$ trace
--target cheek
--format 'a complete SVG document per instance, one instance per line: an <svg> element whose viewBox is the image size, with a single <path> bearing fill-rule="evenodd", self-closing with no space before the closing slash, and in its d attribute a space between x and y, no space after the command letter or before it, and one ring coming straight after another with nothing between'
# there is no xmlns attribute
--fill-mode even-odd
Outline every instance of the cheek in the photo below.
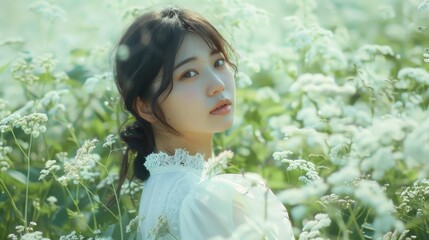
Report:
<svg viewBox="0 0 429 240"><path fill-rule="evenodd" d="M232 70L232 69L229 68L229 71L226 71L224 75L223 79L225 79L225 84L229 89L234 91L235 93L235 83L234 74Z"/></svg>
<svg viewBox="0 0 429 240"><path fill-rule="evenodd" d="M166 117L167 117L169 121L176 121L180 119L189 114L194 115L193 111L198 111L199 109L198 105L202 103L198 99L200 98L198 91L190 87L182 87L184 88L179 87L179 88L173 90L167 98L162 105L162 108Z"/></svg>

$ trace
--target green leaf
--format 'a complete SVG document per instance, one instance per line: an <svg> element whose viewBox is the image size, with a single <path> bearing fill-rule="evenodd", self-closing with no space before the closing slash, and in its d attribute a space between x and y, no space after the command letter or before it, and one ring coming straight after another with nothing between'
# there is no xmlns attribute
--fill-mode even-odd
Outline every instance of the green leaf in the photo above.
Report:
<svg viewBox="0 0 429 240"><path fill-rule="evenodd" d="M7 171L8 175L17 180L20 182L25 185L27 181L26 177L27 176L22 173L18 171L14 170L9 170Z"/></svg>

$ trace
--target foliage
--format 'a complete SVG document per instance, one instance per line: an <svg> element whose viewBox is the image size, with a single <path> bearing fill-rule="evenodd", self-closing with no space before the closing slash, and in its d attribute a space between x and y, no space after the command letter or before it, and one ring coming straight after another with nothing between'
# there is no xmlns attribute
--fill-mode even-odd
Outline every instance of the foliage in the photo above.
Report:
<svg viewBox="0 0 429 240"><path fill-rule="evenodd" d="M227 171L251 171L261 173L288 209L297 239L429 239L429 112L429 55L428 34L429 0L375 2L371 1L354 1L276 0L250 3L238 0L207 0L195 2L181 1L179 5L195 9L210 19L233 44L239 52L237 82L237 118L233 128L215 138L216 153L229 148L234 154ZM2 17L16 20L12 26L2 26L0 49L2 57L0 64L0 239L82 239L133 239L136 234L135 223L142 184L133 180L125 183L120 193L115 190L123 147L116 134L129 117L122 110L114 84L110 62L113 47L125 25L144 8L156 4L127 1L91 1L35 2L22 0L6 3L12 9ZM110 199L118 200L108 207Z"/></svg>

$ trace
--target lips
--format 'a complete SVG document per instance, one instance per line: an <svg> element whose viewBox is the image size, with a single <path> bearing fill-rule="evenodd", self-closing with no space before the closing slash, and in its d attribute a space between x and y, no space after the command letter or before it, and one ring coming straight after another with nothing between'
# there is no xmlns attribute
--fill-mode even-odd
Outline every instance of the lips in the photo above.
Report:
<svg viewBox="0 0 429 240"><path fill-rule="evenodd" d="M210 113L213 113L225 107L226 106L231 105L231 101L229 99L225 98L224 98L220 100L219 100L212 110L211 109Z"/></svg>

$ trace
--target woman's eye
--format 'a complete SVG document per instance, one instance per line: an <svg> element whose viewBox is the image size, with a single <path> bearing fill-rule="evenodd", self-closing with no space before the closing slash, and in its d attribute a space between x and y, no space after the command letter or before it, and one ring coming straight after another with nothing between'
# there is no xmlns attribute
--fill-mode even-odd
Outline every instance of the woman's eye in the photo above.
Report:
<svg viewBox="0 0 429 240"><path fill-rule="evenodd" d="M215 63L215 67L220 67L224 65L225 65L225 61L222 57L222 59L218 59Z"/></svg>
<svg viewBox="0 0 429 240"><path fill-rule="evenodd" d="M189 71L185 72L182 76L182 78L191 78L197 75L196 71L190 70L192 71Z"/></svg>

